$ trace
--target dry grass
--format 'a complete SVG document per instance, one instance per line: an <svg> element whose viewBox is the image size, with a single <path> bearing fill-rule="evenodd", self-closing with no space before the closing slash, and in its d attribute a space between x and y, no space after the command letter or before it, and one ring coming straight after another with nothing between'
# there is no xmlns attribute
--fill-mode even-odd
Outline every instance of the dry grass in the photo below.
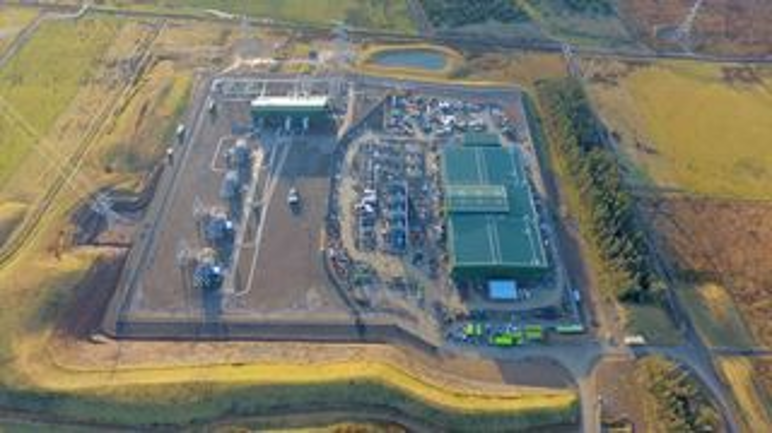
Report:
<svg viewBox="0 0 772 434"><path fill-rule="evenodd" d="M677 295L682 298L685 306L698 331L709 345L726 347L747 348L753 346L753 340L728 290L717 284L709 282L704 284L686 285L677 289Z"/></svg>
<svg viewBox="0 0 772 434"><path fill-rule="evenodd" d="M170 138L169 127L179 115L187 102L192 78L189 71L176 71L173 62L163 61L153 67L138 86L132 99L112 129L106 135L101 145L110 152L104 156L104 164L112 171L128 173L138 173L149 170L158 160Z"/></svg>
<svg viewBox="0 0 772 434"><path fill-rule="evenodd" d="M2 54L20 32L35 19L38 14L37 9L6 6L0 6L0 54Z"/></svg>
<svg viewBox="0 0 772 434"><path fill-rule="evenodd" d="M66 110L82 85L92 77L94 70L121 26L113 20L97 20L87 19L76 22L50 22L42 25L31 39L10 61L0 72L0 118L5 120L0 123L0 130L8 134L0 135L0 146L4 152L4 157L0 163L0 185L8 180L32 151L32 147L39 137L47 134L61 114ZM58 146L50 152L60 151Z"/></svg>
<svg viewBox="0 0 772 434"><path fill-rule="evenodd" d="M720 357L717 362L721 375L730 388L740 409L740 414L745 430L751 432L769 432L772 428L772 416L769 412L769 406L765 404L768 398L758 388L752 363L748 359L740 357Z"/></svg>
<svg viewBox="0 0 772 434"><path fill-rule="evenodd" d="M507 55L497 54L486 54L468 59L469 68L472 72L470 78L490 81L507 82L513 82L532 91L534 83L539 80L565 77L567 72L565 64L559 55L535 53L521 53L512 55L508 53Z"/></svg>
<svg viewBox="0 0 772 434"><path fill-rule="evenodd" d="M733 68L687 62L664 62L653 64L626 64L597 60L586 63L586 68L591 75L590 93L611 129L620 135L624 153L657 185L679 188L702 194L752 199L772 199L772 149L768 146L772 138L772 124L769 119L772 102L772 83L766 70L750 68Z"/></svg>
<svg viewBox="0 0 772 434"><path fill-rule="evenodd" d="M699 298L690 296L699 294L679 294L695 303L691 308L696 317L705 321L702 328L710 334L717 332L718 341L741 345L750 339L743 338L741 323L745 323L752 333L757 345L772 345L772 326L769 321L772 304L772 271L772 208L764 204L696 198L672 198L642 201L649 220L657 233L664 252L671 260L685 282L691 285L715 284L725 289L742 315L735 315L730 305L725 306L727 322L721 322Z"/></svg>
<svg viewBox="0 0 772 434"><path fill-rule="evenodd" d="M0 202L0 245L2 245L11 234L13 230L22 220L27 210L27 206L22 203L10 201L5 202Z"/></svg>

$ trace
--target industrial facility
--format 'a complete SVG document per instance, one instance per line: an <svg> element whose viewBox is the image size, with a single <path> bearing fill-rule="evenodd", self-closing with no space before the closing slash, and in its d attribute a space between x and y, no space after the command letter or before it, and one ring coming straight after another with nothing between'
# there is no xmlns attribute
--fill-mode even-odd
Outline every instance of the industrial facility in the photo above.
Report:
<svg viewBox="0 0 772 434"><path fill-rule="evenodd" d="M505 278L520 281L528 281L542 276L548 269L548 262L531 191L519 150L514 147L504 147L497 143L491 143L491 137L465 139L463 146L449 146L441 154L445 214L447 219L447 231L451 273L456 278L486 281Z"/></svg>
<svg viewBox="0 0 772 434"><path fill-rule="evenodd" d="M299 95L277 96L261 96L251 101L251 113L254 126L259 129L266 127L277 128L282 128L287 131L302 131L326 129L332 126L333 122L330 111L329 100L328 96L305 96Z"/></svg>

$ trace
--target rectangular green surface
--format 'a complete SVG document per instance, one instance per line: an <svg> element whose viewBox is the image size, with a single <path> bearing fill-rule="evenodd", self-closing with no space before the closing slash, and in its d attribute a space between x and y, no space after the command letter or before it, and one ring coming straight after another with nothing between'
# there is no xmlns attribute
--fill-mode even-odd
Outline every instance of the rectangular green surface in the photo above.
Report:
<svg viewBox="0 0 772 434"><path fill-rule="evenodd" d="M446 148L443 153L442 163L446 210L448 214L448 227L451 262L456 275L488 277L497 276L529 277L538 275L547 269L547 260L530 189L519 150L511 147L494 147L457 146ZM507 205L504 209L504 197Z"/></svg>

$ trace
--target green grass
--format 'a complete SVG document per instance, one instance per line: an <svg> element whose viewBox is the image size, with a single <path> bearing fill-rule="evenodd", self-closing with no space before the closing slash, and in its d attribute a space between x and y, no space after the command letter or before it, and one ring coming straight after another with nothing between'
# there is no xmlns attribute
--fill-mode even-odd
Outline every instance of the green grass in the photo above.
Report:
<svg viewBox="0 0 772 434"><path fill-rule="evenodd" d="M75 96L84 80L88 79L92 70L97 64L101 55L106 51L117 32L119 25L117 21L102 19L84 19L76 22L66 21L49 22L41 26L29 41L9 62L0 72L0 147L3 152L0 162L0 183L6 180L23 159L30 153L33 140L30 134L19 125L19 118L23 119L36 134L45 135Z"/></svg>
<svg viewBox="0 0 772 434"><path fill-rule="evenodd" d="M622 303L627 319L626 327L629 334L640 335L645 337L647 344L671 346L682 344L681 336L678 330L666 313L663 308L655 304L640 304Z"/></svg>
<svg viewBox="0 0 772 434"><path fill-rule="evenodd" d="M138 1L114 0L110 4L123 7L156 8L172 8L198 12L208 9L214 9L229 13L249 15L255 17L263 17L308 24L331 24L342 21L351 26L409 32L415 32L415 26L409 14L407 0L253 0L249 1L239 0L161 0L150 6Z"/></svg>

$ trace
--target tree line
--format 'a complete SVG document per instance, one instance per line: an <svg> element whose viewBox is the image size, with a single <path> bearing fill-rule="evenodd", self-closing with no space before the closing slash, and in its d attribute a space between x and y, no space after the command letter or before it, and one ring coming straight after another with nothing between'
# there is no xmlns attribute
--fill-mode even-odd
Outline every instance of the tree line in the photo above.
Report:
<svg viewBox="0 0 772 434"><path fill-rule="evenodd" d="M635 219L634 198L624 184L624 174L614 153L604 145L605 131L596 118L581 84L576 79L559 79L540 82L537 87L538 96L546 115L546 120L553 138L552 142L560 156L572 181L576 186L587 215L590 235L607 267L617 277L614 290L616 297L621 301L643 303L657 300L662 290L662 282L652 269L647 245L644 236Z"/></svg>

